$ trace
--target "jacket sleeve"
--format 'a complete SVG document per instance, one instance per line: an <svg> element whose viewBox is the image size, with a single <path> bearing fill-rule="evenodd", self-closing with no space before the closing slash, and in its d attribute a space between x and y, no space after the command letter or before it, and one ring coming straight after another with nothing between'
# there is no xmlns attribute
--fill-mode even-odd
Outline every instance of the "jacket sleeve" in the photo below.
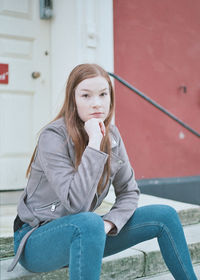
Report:
<svg viewBox="0 0 200 280"><path fill-rule="evenodd" d="M138 205L138 201L140 192L135 178L134 172L130 164L126 150L118 129L115 126L115 130L118 137L118 145L117 150L118 156L122 159L123 163L120 168L115 175L112 183L114 187L116 197L115 202L109 212L102 217L105 220L111 221L115 226L109 233L108 235L117 235L133 214Z"/></svg>
<svg viewBox="0 0 200 280"><path fill-rule="evenodd" d="M87 211L91 204L97 189L98 183L102 175L104 167L108 157L106 153L97 150L87 146L82 156L81 162L76 171L68 152L66 138L58 128L51 128L45 129L41 134L39 139L37 156L41 167L51 187L58 197L65 208L71 213L77 213L81 211Z"/></svg>

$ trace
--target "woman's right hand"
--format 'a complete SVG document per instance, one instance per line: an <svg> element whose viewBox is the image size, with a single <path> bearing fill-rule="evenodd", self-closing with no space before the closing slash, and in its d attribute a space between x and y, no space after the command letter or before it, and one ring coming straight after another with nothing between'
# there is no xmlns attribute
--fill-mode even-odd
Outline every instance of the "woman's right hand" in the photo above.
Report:
<svg viewBox="0 0 200 280"><path fill-rule="evenodd" d="M88 146L92 147L96 149L100 150L100 146L102 139L105 135L105 126L102 120L101 119L93 118L85 122L85 123L84 127L89 137L89 141Z"/></svg>

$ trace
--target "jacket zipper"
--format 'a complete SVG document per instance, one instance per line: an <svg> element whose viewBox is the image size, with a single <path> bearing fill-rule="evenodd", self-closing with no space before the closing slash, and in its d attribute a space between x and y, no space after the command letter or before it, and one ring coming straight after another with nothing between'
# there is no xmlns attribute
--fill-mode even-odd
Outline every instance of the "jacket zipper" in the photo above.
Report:
<svg viewBox="0 0 200 280"><path fill-rule="evenodd" d="M60 205L60 203L56 202L58 203L53 203L51 207L51 212L53 212L57 209L55 208Z"/></svg>
<svg viewBox="0 0 200 280"><path fill-rule="evenodd" d="M37 210L41 210L50 208L51 213L52 212L55 212L56 208L62 203L59 201L55 202L39 207L34 209Z"/></svg>

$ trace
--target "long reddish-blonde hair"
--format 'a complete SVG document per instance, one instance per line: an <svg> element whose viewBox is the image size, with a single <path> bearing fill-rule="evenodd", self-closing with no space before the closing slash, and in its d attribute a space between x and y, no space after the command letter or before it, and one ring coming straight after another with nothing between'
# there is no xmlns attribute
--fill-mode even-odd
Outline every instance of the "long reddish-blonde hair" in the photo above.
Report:
<svg viewBox="0 0 200 280"><path fill-rule="evenodd" d="M111 145L109 137L109 127L114 113L115 105L114 94L114 90L110 78L108 74L103 68L96 64L80 64L73 69L68 78L65 95L65 99L62 107L60 111L56 117L50 122L52 122L64 116L67 131L72 140L74 144L75 150L75 168L77 169L78 165L80 164L82 155L88 143L89 138L84 128L84 122L79 118L76 105L75 98L75 90L78 84L85 79L99 76L104 77L107 81L109 85L110 97L110 110L108 116L104 122L106 131L106 133L101 143L101 151L106 152L109 156L104 168L103 174L99 182L97 190L99 194L103 191L109 179L110 173L110 163ZM31 170L31 165L34 159L36 151L37 146L36 146L32 156L26 174L27 178ZM104 181L105 176L106 176L106 180Z"/></svg>

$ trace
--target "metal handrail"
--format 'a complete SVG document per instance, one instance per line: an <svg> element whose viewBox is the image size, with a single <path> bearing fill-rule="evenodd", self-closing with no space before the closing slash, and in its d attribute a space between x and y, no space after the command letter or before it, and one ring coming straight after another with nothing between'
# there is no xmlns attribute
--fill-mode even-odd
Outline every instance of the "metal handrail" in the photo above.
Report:
<svg viewBox="0 0 200 280"><path fill-rule="evenodd" d="M164 113L177 122L192 133L198 137L200 137L200 133L199 133L193 129L188 125L179 119L174 115L168 111L163 107L140 91L127 82L117 75L113 73L108 72L109 75L113 77L127 87L136 93L141 97L147 101L155 107Z"/></svg>

